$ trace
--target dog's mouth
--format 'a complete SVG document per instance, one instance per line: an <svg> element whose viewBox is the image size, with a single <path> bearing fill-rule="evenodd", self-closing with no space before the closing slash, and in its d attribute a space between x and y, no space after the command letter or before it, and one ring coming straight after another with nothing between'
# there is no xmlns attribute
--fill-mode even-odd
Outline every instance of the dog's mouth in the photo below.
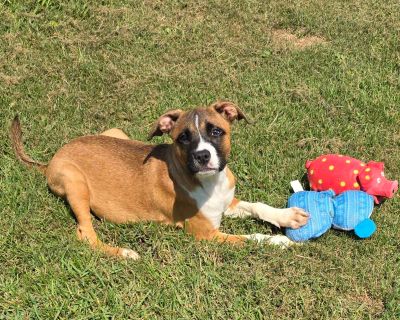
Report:
<svg viewBox="0 0 400 320"><path fill-rule="evenodd" d="M225 159L221 158L220 157L218 163L214 163L210 161L206 163L202 164L197 161L190 161L188 164L188 168L191 173L199 177L203 177L210 176L216 174L224 169L226 165L226 163Z"/></svg>
<svg viewBox="0 0 400 320"><path fill-rule="evenodd" d="M191 163L193 164L189 164L189 169L191 172L193 174L200 177L210 176L215 174L220 171L220 168L218 168L214 167L209 164L203 165L195 164Z"/></svg>
<svg viewBox="0 0 400 320"><path fill-rule="evenodd" d="M205 168L201 168L196 174L200 176L206 176L213 175L219 171L218 168L204 167Z"/></svg>

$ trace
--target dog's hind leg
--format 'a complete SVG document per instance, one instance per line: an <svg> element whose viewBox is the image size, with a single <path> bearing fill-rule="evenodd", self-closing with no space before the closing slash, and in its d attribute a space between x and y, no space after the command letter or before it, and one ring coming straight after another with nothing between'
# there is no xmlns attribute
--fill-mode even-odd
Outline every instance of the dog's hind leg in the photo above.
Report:
<svg viewBox="0 0 400 320"><path fill-rule="evenodd" d="M116 128L112 128L112 129L107 130L100 134L101 135L117 138L127 140L131 139L121 130Z"/></svg>
<svg viewBox="0 0 400 320"><path fill-rule="evenodd" d="M197 240L206 240L215 241L223 243L228 243L239 244L243 243L247 241L254 241L260 243L266 243L275 245L279 246L283 248L288 247L295 244L295 243L285 236L281 235L268 235L260 234L238 235L224 233L213 227L204 215L198 214L185 221L185 230L189 233L193 235Z"/></svg>
<svg viewBox="0 0 400 320"><path fill-rule="evenodd" d="M278 247L285 248L296 244L287 237L283 235L268 235L256 233L257 234L239 235L229 234L218 231L220 230L216 230L205 235L204 234L198 235L195 234L195 237L199 240L213 240L222 243L227 243L240 244L246 241L253 241L259 243L265 243L280 246Z"/></svg>
<svg viewBox="0 0 400 320"><path fill-rule="evenodd" d="M139 255L134 251L129 249L110 246L101 242L98 238L93 226L91 218L89 189L85 177L75 165L65 163L58 166L57 171L50 167L50 171L48 177L49 187L57 194L66 198L77 220L77 235L79 240L87 241L91 247L112 256L120 256L134 259L138 259Z"/></svg>
<svg viewBox="0 0 400 320"><path fill-rule="evenodd" d="M219 242L238 243L242 243L245 241L253 241L259 243L265 243L278 246L282 248L286 248L296 244L287 237L283 235L268 235L256 233L257 234L239 235L235 235L223 233L218 231L214 235L213 239Z"/></svg>

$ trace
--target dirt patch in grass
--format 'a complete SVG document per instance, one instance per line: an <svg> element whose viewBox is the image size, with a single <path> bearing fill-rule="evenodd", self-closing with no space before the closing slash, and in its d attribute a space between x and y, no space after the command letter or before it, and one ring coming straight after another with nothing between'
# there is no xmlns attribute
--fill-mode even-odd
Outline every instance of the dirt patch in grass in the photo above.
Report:
<svg viewBox="0 0 400 320"><path fill-rule="evenodd" d="M22 79L22 77L16 76L11 76L3 74L0 73L0 82L4 83L6 86L10 86L18 84Z"/></svg>
<svg viewBox="0 0 400 320"><path fill-rule="evenodd" d="M300 36L289 30L281 29L276 29L271 32L271 37L274 47L281 49L303 50L309 47L317 45L322 45L328 43L324 38L317 36Z"/></svg>
<svg viewBox="0 0 400 320"><path fill-rule="evenodd" d="M363 308L367 309L369 313L377 316L383 313L385 308L384 304L381 300L370 297L367 293L348 297L347 303L359 305L358 306L359 309Z"/></svg>
<svg viewBox="0 0 400 320"><path fill-rule="evenodd" d="M101 14L110 15L119 15L128 13L131 10L128 8L123 6L121 7L115 8L107 6L101 6L97 8L93 8L93 11Z"/></svg>

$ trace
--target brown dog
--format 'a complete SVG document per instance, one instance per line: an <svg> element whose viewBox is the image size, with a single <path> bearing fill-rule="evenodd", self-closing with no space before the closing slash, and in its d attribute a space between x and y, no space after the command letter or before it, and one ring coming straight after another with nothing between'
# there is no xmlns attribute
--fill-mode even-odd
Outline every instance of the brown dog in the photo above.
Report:
<svg viewBox="0 0 400 320"><path fill-rule="evenodd" d="M109 254L137 259L139 255L133 250L109 246L99 240L92 225L90 211L100 218L117 223L124 223L140 221L156 221L183 227L197 239L215 240L222 242L242 242L248 239L268 242L281 245L290 245L291 241L283 235L272 236L259 234L247 235L236 235L226 234L219 231L222 216L239 217L249 216L267 221L279 227L288 227L297 228L307 223L308 215L300 208L277 209L261 203L248 203L234 198L235 179L226 164L230 151L230 125L235 120L247 119L242 111L232 102L218 102L206 108L197 108L191 111L171 110L161 116L155 124L148 138L168 132L173 140L172 144L151 145L131 140L119 129L111 129L98 136L87 136L78 138L62 147L47 165L36 162L25 154L22 144L21 131L17 116L12 123L11 137L17 157L26 164L35 166L45 174L50 189L57 195L66 199L69 203L77 219L77 234L79 239L88 241L91 246Z"/></svg>

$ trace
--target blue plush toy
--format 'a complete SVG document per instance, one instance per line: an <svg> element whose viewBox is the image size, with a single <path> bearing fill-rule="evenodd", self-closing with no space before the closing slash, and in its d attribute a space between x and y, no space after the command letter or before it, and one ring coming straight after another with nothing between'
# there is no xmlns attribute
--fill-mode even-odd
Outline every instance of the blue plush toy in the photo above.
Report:
<svg viewBox="0 0 400 320"><path fill-rule="evenodd" d="M372 196L362 191L352 190L346 191L335 197L334 190L322 191L324 192L308 191L299 191L291 195L288 202L288 207L300 207L310 214L309 222L298 229L286 228L286 234L292 241L300 242L319 237L333 226L336 229L345 230L349 231L354 230L355 234L360 238L366 238L371 236L376 230L376 225L370 218L374 207L374 200Z"/></svg>

